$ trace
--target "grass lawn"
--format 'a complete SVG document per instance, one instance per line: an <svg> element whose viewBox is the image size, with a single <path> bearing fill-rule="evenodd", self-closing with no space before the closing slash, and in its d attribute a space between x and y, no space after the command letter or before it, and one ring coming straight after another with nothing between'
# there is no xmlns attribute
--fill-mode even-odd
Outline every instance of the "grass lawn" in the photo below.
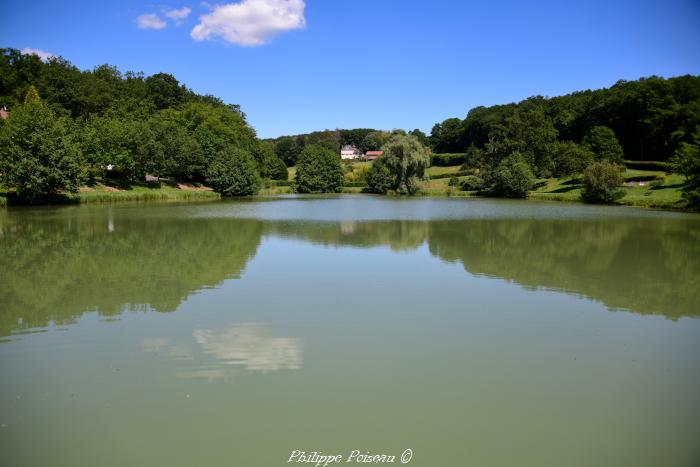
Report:
<svg viewBox="0 0 700 467"><path fill-rule="evenodd" d="M114 202L121 201L164 201L218 199L220 195L209 188L199 184L180 184L172 182L148 183L141 183L135 184L120 182L111 182L104 184L99 181L90 186L81 187L80 192L56 199L55 204L72 204ZM0 190L0 205L7 205L8 191Z"/></svg>
<svg viewBox="0 0 700 467"><path fill-rule="evenodd" d="M200 184L180 184L172 182L161 182L159 183L129 184L117 184L119 185L97 183L90 187L82 187L80 192L76 195L80 203L109 202L116 201L183 200L219 199L220 195L209 188Z"/></svg>
<svg viewBox="0 0 700 467"><path fill-rule="evenodd" d="M460 171L460 165L455 166L435 166L429 167L426 171L426 175L430 177L431 176L441 175L455 173ZM444 180L449 180L448 178Z"/></svg>
<svg viewBox="0 0 700 467"><path fill-rule="evenodd" d="M683 209L683 202L681 196L681 189L684 178L680 175L674 174L667 174L662 171L647 171L635 169L627 169L624 174L626 182L624 187L625 195L614 204L673 209ZM579 201L582 187L579 179L573 178L565 179L548 179L539 181L542 185L530 193L530 198L539 199L563 201ZM662 183L656 187L651 186L651 180L658 180ZM634 186L629 186L629 181L635 181Z"/></svg>
<svg viewBox="0 0 700 467"><path fill-rule="evenodd" d="M614 204L654 208L679 209L684 209L681 193L684 177L677 174L668 174L662 171L651 171L635 169L627 169L624 174L626 183L624 187L625 195ZM529 199L581 202L580 196L582 187L580 178L551 179L538 180L538 185L529 195ZM475 192L460 191L458 187L449 187L449 177L425 181L419 195L428 196L468 197L475 196ZM450 166L446 167L430 167L427 171L427 175L433 175L453 173L460 171L460 166ZM660 185L652 187L651 182L655 180L660 181ZM457 176L460 181L464 180L465 176ZM634 186L629 185L629 181L635 181Z"/></svg>

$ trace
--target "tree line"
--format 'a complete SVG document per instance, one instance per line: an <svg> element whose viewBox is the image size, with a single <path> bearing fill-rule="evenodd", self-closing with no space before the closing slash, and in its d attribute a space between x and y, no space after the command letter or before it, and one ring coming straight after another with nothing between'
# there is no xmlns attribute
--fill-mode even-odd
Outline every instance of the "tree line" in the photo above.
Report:
<svg viewBox="0 0 700 467"><path fill-rule="evenodd" d="M274 148L275 154L289 166L296 165L300 155L306 147L312 145L321 146L335 152L339 152L340 148L345 145L355 146L361 152L381 150L391 137L393 132L368 128L359 128L355 129L341 129L316 131L311 133L279 137L265 140ZM429 137L419 129L415 129L408 132L426 146L430 145Z"/></svg>
<svg viewBox="0 0 700 467"><path fill-rule="evenodd" d="M668 79L653 77L630 81L620 81L608 89L582 91L551 98L535 96L516 103L486 107L481 106L470 110L464 119L450 118L433 126L430 137L417 129L408 133L422 145L433 151L430 163L440 165L452 160L464 163L463 169L472 171L463 184L464 189L498 196L525 197L538 179L567 177L579 174L584 184L583 200L594 202L611 202L622 195L623 161L663 161L669 170L685 175L684 196L691 207L700 208L700 77L687 75ZM336 151L342 144L352 144L362 150L385 149L393 136L392 132L370 129L328 130L293 136L285 136L272 140L276 155L290 165L294 165L307 145L320 145ZM370 192L385 192L408 186L401 181L402 174L388 172L391 161L374 165L367 179ZM403 189L398 192L415 192L415 188Z"/></svg>
<svg viewBox="0 0 700 467"><path fill-rule="evenodd" d="M471 109L464 119L450 118L433 126L430 137L432 148L437 153L465 152L469 147L486 148L488 144L506 139L519 138L523 123L531 127L531 143L545 144L567 141L579 144L594 127L608 127L614 132L622 148L625 159L665 161L672 157L683 142L690 142L700 119L700 76L685 75L668 79L653 76L633 81L620 81L606 89L579 91L567 95L549 98L534 96L517 103L487 107L481 106Z"/></svg>
<svg viewBox="0 0 700 467"><path fill-rule="evenodd" d="M619 187L623 180L621 163L625 160L640 161L665 161L669 170L685 175L684 196L690 208L700 209L700 77L686 75L668 79L653 76L633 81L619 81L608 89L582 91L551 98L535 96L517 103L472 108L464 119L450 118L433 126L430 137L431 146L436 153L465 152L466 165L478 168L478 175L466 181L471 189L489 189L507 196L525 196L536 178L564 177L579 174L583 175L584 189L583 200L609 202L623 195Z"/></svg>
<svg viewBox="0 0 700 467"><path fill-rule="evenodd" d="M256 193L262 178L287 180L286 165L277 158L271 145L260 141L238 105L227 104L212 95L200 95L188 89L169 73L159 73L149 76L134 72L122 73L114 66L102 65L83 72L61 57L42 61L37 55L27 55L10 48L0 50L0 104L9 108L9 118L0 122L0 184L15 190L15 196L31 203L46 196L76 191L81 184L108 177L141 183L147 174L187 182L210 182L224 194L243 195Z"/></svg>
<svg viewBox="0 0 700 467"><path fill-rule="evenodd" d="M369 192L407 194L417 192L435 153L458 152L468 175L461 188L499 196L525 197L537 179L581 175L585 185L584 200L610 202L621 194L622 164L624 159L668 161L673 170L686 176L685 196L691 206L700 208L700 77L684 76L668 79L653 77L629 82L621 81L608 89L578 92L553 98L533 97L517 103L473 108L464 119L452 118L434 126L429 136L418 129L386 131L368 128L327 130L260 141L238 105L227 104L215 96L196 94L167 72L146 76L142 72L122 72L110 65L100 65L91 70L80 70L61 57L45 60L10 49L0 49L0 105L9 107L10 117L0 121L0 183L23 201L37 202L48 196L77 191L82 184L113 178L139 183L148 175L186 182L205 182L224 195L238 196L256 194L264 179L287 180L287 166L298 166L294 188L300 192L341 192L344 172L337 154L340 147L348 143L363 151L382 149L386 154L361 175Z"/></svg>

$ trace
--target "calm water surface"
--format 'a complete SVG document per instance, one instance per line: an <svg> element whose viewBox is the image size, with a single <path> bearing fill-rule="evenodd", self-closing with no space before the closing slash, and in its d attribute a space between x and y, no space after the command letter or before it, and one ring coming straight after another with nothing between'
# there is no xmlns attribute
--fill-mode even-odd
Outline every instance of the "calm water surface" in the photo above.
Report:
<svg viewBox="0 0 700 467"><path fill-rule="evenodd" d="M410 447L415 466L698 466L700 458L700 216L622 208L482 200L393 199L343 196L331 198L285 198L178 205L137 204L0 210L0 466L284 466L293 449L347 455L353 450L398 455Z"/></svg>

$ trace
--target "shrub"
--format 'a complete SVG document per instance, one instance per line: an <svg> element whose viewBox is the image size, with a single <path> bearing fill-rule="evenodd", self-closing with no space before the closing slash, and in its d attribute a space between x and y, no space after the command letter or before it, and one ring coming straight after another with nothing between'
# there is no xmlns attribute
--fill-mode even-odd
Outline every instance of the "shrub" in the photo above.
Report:
<svg viewBox="0 0 700 467"><path fill-rule="evenodd" d="M459 185L459 181L458 177L454 176L450 177L448 185L448 186L452 187L457 186Z"/></svg>
<svg viewBox="0 0 700 467"><path fill-rule="evenodd" d="M207 171L207 181L212 187L217 192L224 196L246 196L256 194L260 187L261 182L257 169L255 161L249 153L241 149L233 149L233 150L222 152L212 161Z"/></svg>
<svg viewBox="0 0 700 467"><path fill-rule="evenodd" d="M367 186L366 191L371 193L386 194L388 191L393 189L395 178L385 164L383 158L375 161L366 176Z"/></svg>
<svg viewBox="0 0 700 467"><path fill-rule="evenodd" d="M359 184L364 185L366 182L367 176L370 170L370 166L366 165L356 166L349 165L349 171L344 175L345 181L345 186L351 186L347 184Z"/></svg>
<svg viewBox="0 0 700 467"><path fill-rule="evenodd" d="M330 149L317 145L308 145L303 150L299 156L295 181L296 183L296 191L300 193L336 193L342 191L344 176L339 155Z"/></svg>
<svg viewBox="0 0 700 467"><path fill-rule="evenodd" d="M530 167L517 151L500 162L493 174L494 181L493 188L494 193L501 196L513 198L523 198L527 197L529 189L534 185L535 179Z"/></svg>
<svg viewBox="0 0 700 467"><path fill-rule="evenodd" d="M475 175L470 175L465 178L461 185L461 189L465 191L480 191L485 188L485 184L484 180L480 177Z"/></svg>
<svg viewBox="0 0 700 467"><path fill-rule="evenodd" d="M665 179L661 178L662 179L658 178L653 180L649 183L650 189L659 189L664 185L665 181Z"/></svg>
<svg viewBox="0 0 700 467"><path fill-rule="evenodd" d="M672 170L671 164L667 162L651 161L636 161L624 160L623 163L627 169L632 169L654 171L663 171L667 172Z"/></svg>
<svg viewBox="0 0 700 467"><path fill-rule="evenodd" d="M692 142L681 144L676 153L670 162L674 172L684 175L686 179L683 186L683 198L690 209L696 210L700 210L700 126L693 135Z"/></svg>
<svg viewBox="0 0 700 467"><path fill-rule="evenodd" d="M583 190L580 197L585 201L592 203L607 203L612 202L624 196L624 190L620 187L624 180L623 175L623 167L605 160L592 163L584 172L583 179Z"/></svg>
<svg viewBox="0 0 700 467"><path fill-rule="evenodd" d="M688 208L696 211L700 211L700 177L693 177L688 179L684 185L683 190L682 196L685 201Z"/></svg>

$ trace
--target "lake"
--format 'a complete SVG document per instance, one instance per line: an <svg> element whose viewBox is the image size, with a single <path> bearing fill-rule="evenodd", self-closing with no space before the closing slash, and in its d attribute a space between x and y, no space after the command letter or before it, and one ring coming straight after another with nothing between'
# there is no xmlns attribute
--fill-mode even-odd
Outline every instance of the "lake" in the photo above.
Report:
<svg viewBox="0 0 700 467"><path fill-rule="evenodd" d="M498 200L396 199L368 196L288 197L188 204L138 204L0 209L0 466L258 466L313 465L287 462L295 450L343 456L343 465L352 452L400 456L410 448L415 466L700 466L700 216L629 208Z"/></svg>

